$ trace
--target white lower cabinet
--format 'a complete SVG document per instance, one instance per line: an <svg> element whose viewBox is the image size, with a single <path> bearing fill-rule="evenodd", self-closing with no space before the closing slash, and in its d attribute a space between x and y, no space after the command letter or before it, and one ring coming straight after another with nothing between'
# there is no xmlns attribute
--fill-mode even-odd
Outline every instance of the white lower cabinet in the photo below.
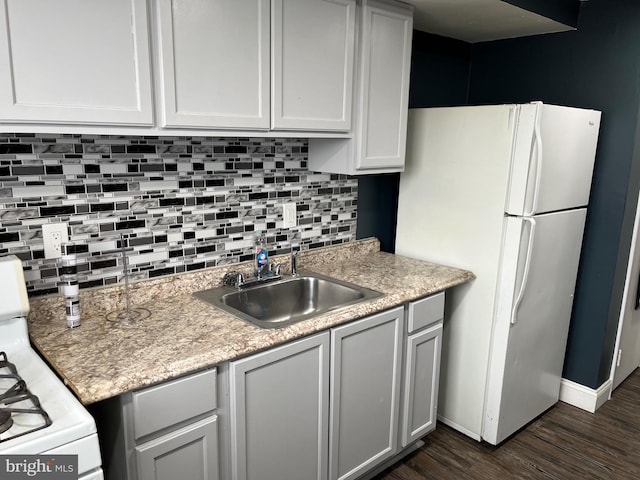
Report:
<svg viewBox="0 0 640 480"><path fill-rule="evenodd" d="M220 419L217 392L218 376L216 367L140 390L127 393L100 403L92 412L97 422L106 480L221 480L225 478L220 465Z"/></svg>
<svg viewBox="0 0 640 480"><path fill-rule="evenodd" d="M408 452L417 441L435 428L444 304L444 292L401 306L210 369L111 399L95 411L107 480L344 480L368 478Z"/></svg>
<svg viewBox="0 0 640 480"><path fill-rule="evenodd" d="M143 444L135 448L135 458L139 480L219 480L218 466L217 418L215 415L149 442Z"/></svg>
<svg viewBox="0 0 640 480"><path fill-rule="evenodd" d="M436 428L438 390L442 337L444 306L444 292L410 303L407 310L407 327L408 335L406 339L402 410L401 419L402 428L400 445L402 449L425 435Z"/></svg>
<svg viewBox="0 0 640 480"><path fill-rule="evenodd" d="M331 334L332 342L330 456L330 480L355 479L397 453L398 420L404 314L404 309L400 307L333 329Z"/></svg>
<svg viewBox="0 0 640 480"><path fill-rule="evenodd" d="M329 331L230 363L230 384L231 460L232 478L236 480L326 480L328 439L328 405Z"/></svg>
<svg viewBox="0 0 640 480"><path fill-rule="evenodd" d="M217 369L212 369L128 394L124 399L124 415L129 434L125 440L131 453L128 464L129 479L146 480L219 480L218 437L217 417L215 413L217 406Z"/></svg>
<svg viewBox="0 0 640 480"><path fill-rule="evenodd" d="M419 439L436 428L436 412L438 389L438 375L441 349L442 325L440 324L412 336L407 339L406 363L403 406L401 447L405 447L414 441Z"/></svg>
<svg viewBox="0 0 640 480"><path fill-rule="evenodd" d="M328 331L229 363L231 479L236 480L347 480L360 478L379 468L435 428L444 299L443 293L333 328Z"/></svg>

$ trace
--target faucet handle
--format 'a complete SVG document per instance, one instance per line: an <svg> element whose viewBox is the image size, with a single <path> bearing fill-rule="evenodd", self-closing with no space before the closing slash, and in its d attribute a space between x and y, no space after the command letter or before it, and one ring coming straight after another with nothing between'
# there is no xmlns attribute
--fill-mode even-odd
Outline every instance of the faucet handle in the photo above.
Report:
<svg viewBox="0 0 640 480"><path fill-rule="evenodd" d="M281 267L282 267L281 263L277 262L278 263L271 263L269 269L271 274L275 276L280 276L281 274Z"/></svg>
<svg viewBox="0 0 640 480"><path fill-rule="evenodd" d="M223 285L232 287L239 288L244 284L244 275L240 272L236 271L232 271L225 274L223 278Z"/></svg>

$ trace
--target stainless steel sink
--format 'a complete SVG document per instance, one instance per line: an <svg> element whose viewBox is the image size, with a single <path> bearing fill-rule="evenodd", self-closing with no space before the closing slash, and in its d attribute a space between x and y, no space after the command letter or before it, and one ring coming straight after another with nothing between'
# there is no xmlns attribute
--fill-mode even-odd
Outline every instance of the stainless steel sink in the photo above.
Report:
<svg viewBox="0 0 640 480"><path fill-rule="evenodd" d="M301 271L298 276L240 289L229 287L219 287L194 293L195 296L243 320L262 328L277 328L295 323L329 311L379 297L382 293L308 271Z"/></svg>

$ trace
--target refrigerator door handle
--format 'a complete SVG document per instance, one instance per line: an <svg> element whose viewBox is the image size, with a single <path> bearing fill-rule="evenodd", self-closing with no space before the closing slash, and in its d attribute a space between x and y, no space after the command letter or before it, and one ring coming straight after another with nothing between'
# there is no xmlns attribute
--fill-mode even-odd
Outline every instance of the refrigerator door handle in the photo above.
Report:
<svg viewBox="0 0 640 480"><path fill-rule="evenodd" d="M527 285L531 261L534 239L535 235L536 221L534 218L523 218L523 222L528 222L531 226L529 235L527 251L521 285L512 308L510 321L511 325L515 325L517 322L517 313Z"/></svg>
<svg viewBox="0 0 640 480"><path fill-rule="evenodd" d="M534 134L533 142L533 146L535 149L535 157L536 177L532 202L531 209L525 216L534 216L537 212L538 200L541 180L542 168L542 154L543 150L540 121L541 123L541 109L538 105L534 127L533 136Z"/></svg>

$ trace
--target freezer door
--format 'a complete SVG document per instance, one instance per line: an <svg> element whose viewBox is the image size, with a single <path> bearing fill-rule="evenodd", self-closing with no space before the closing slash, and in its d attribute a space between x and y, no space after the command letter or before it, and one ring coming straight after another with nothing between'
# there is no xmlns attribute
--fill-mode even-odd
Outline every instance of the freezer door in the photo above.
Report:
<svg viewBox="0 0 640 480"><path fill-rule="evenodd" d="M560 384L586 213L584 208L530 217L506 217L504 245L499 278L487 384L483 433L483 437L488 443L497 444L556 403L559 397Z"/></svg>
<svg viewBox="0 0 640 480"><path fill-rule="evenodd" d="M601 114L597 111L537 103L519 105L519 116L516 128L516 137L513 148L510 187L505 209L508 214L529 216L541 213L586 206L589 198Z"/></svg>

